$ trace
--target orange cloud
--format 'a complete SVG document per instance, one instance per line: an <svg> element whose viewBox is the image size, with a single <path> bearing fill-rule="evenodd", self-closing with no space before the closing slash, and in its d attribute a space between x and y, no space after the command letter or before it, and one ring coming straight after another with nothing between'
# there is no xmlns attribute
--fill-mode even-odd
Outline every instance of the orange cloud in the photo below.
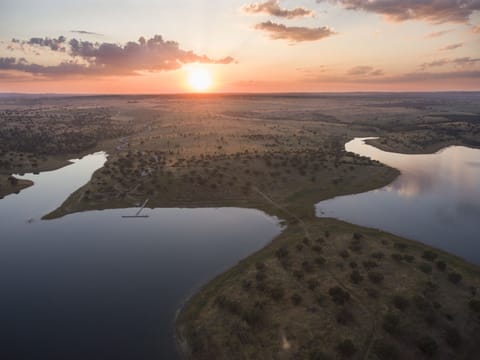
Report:
<svg viewBox="0 0 480 360"><path fill-rule="evenodd" d="M288 40L292 42L317 41L328 37L336 34L334 31L327 27L310 28L308 27L289 27L285 25L281 24L274 23L269 21L255 25L255 29L264 31L268 33L270 38L276 40L281 39Z"/></svg>
<svg viewBox="0 0 480 360"><path fill-rule="evenodd" d="M247 13L255 14L262 13L278 17L291 19L300 17L313 16L314 12L310 10L301 7L290 10L281 8L279 4L278 0L268 0L262 3L256 3L245 5L242 10Z"/></svg>
<svg viewBox="0 0 480 360"><path fill-rule="evenodd" d="M427 38L435 38L440 37L452 31L450 30L446 30L442 31L439 31L430 33L425 36Z"/></svg>

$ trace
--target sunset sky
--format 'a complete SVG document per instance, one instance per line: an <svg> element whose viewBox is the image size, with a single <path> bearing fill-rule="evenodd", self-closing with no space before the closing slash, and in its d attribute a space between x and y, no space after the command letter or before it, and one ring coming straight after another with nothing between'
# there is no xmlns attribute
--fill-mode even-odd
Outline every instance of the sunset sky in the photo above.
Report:
<svg viewBox="0 0 480 360"><path fill-rule="evenodd" d="M207 74L212 77L208 92L300 92L359 91L480 90L480 0L259 0L180 0L172 1L150 0L0 0L0 92L97 93L174 93L198 90L191 83L192 75Z"/></svg>

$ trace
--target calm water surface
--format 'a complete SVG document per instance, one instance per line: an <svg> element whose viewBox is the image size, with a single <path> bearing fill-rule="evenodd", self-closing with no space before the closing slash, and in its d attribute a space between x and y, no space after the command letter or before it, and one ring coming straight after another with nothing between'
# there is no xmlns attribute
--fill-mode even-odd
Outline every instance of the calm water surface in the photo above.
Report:
<svg viewBox="0 0 480 360"><path fill-rule="evenodd" d="M59 170L24 177L35 181L34 186L0 201L0 334L1 338L0 358L12 360L21 359L70 359L176 359L172 330L175 313L183 301L198 286L263 246L281 231L278 220L256 210L231 208L211 209L145 209L143 213L151 216L147 219L122 219L121 216L134 214L137 209L129 209L85 212L50 221L40 221L41 216L56 208L74 191L88 181L94 171L102 166L107 158L103 152L85 157Z"/></svg>
<svg viewBox="0 0 480 360"><path fill-rule="evenodd" d="M344 196L321 202L316 205L317 216L339 218L343 220L365 226L377 228L426 243L458 255L474 263L480 264L480 150L457 146L448 147L435 154L421 155L411 155L386 152L365 143L363 139L357 138L346 144L346 150L368 157L400 170L401 174L393 183L381 189L355 195Z"/></svg>

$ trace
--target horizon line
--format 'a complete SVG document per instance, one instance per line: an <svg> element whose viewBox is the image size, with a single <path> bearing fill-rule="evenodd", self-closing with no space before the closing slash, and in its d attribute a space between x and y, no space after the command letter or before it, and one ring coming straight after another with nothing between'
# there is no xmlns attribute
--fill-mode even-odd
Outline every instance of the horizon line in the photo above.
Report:
<svg viewBox="0 0 480 360"><path fill-rule="evenodd" d="M54 92L16 92L0 91L0 96L79 96L77 97L86 96L176 96L193 95L198 96L221 95L309 95L332 94L386 94L391 93L402 94L417 94L440 93L480 93L480 89L476 90L462 90L455 89L451 90L378 90L334 91L321 91L317 92L311 91L283 91L275 92L261 91L255 92L251 91L243 92L188 92L173 92L151 93L86 93L81 92L77 93L61 92L56 93Z"/></svg>

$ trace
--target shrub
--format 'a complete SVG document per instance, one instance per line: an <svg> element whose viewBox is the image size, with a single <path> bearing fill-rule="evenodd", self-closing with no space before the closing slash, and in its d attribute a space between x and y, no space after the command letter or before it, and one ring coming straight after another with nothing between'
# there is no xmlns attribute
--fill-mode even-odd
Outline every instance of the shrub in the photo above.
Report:
<svg viewBox="0 0 480 360"><path fill-rule="evenodd" d="M378 298L378 291L375 289L371 288L367 288L366 291L368 296L375 299L376 298Z"/></svg>
<svg viewBox="0 0 480 360"><path fill-rule="evenodd" d="M329 289L329 294L334 302L339 305L343 305L344 303L350 299L350 294L338 286Z"/></svg>
<svg viewBox="0 0 480 360"><path fill-rule="evenodd" d="M360 275L359 271L355 270L350 274L350 279L352 283L357 284L359 284L362 280L363 282L363 276Z"/></svg>
<svg viewBox="0 0 480 360"><path fill-rule="evenodd" d="M440 260L439 259L436 263L437 268L442 271L445 271L447 266L445 262Z"/></svg>
<svg viewBox="0 0 480 360"><path fill-rule="evenodd" d="M300 305L303 299L299 294L295 293L294 293L291 298L292 303L296 306Z"/></svg>
<svg viewBox="0 0 480 360"><path fill-rule="evenodd" d="M480 300L476 299L471 299L469 303L469 306L471 310L477 313L480 313Z"/></svg>
<svg viewBox="0 0 480 360"><path fill-rule="evenodd" d="M434 291L438 290L438 284L435 283L431 281L427 281L425 284L425 288L424 292L426 293L431 292L436 292Z"/></svg>
<svg viewBox="0 0 480 360"><path fill-rule="evenodd" d="M427 250L423 252L422 257L423 258L429 261L434 261L438 256L437 254L429 250Z"/></svg>
<svg viewBox="0 0 480 360"><path fill-rule="evenodd" d="M361 240L359 239L363 238L363 235L359 233L355 232L354 234L353 232L352 238L356 240Z"/></svg>
<svg viewBox="0 0 480 360"><path fill-rule="evenodd" d="M278 258L284 258L288 256L289 254L288 250L284 247L279 248L276 252L277 253L275 253Z"/></svg>
<svg viewBox="0 0 480 360"><path fill-rule="evenodd" d="M424 316L424 321L425 321L427 325L432 326L436 323L437 319L437 317L433 309L428 309L430 310L427 310ZM448 315L447 316L448 318Z"/></svg>
<svg viewBox="0 0 480 360"><path fill-rule="evenodd" d="M442 308L442 304L441 304L437 301L433 301L432 304L434 308L438 310Z"/></svg>
<svg viewBox="0 0 480 360"><path fill-rule="evenodd" d="M314 261L315 261L316 264L320 266L324 265L326 261L324 257L318 256L320 257L316 257Z"/></svg>
<svg viewBox="0 0 480 360"><path fill-rule="evenodd" d="M266 278L266 274L263 272L257 272L255 276L257 281L260 282L265 280Z"/></svg>
<svg viewBox="0 0 480 360"><path fill-rule="evenodd" d="M291 261L287 258L282 258L280 259L279 260L279 261L282 267L287 270L288 269L291 267Z"/></svg>
<svg viewBox="0 0 480 360"><path fill-rule="evenodd" d="M323 305L325 302L327 298L326 296L322 294L318 294L316 297L316 301L319 305Z"/></svg>
<svg viewBox="0 0 480 360"><path fill-rule="evenodd" d="M262 262L257 262L255 265L256 269L260 272L264 272L266 269L266 265Z"/></svg>
<svg viewBox="0 0 480 360"><path fill-rule="evenodd" d="M384 253L380 251L376 252L375 252L371 254L371 258L372 257L379 260L384 258Z"/></svg>
<svg viewBox="0 0 480 360"><path fill-rule="evenodd" d="M388 313L384 315L383 320L383 329L387 332L391 334L393 334L397 333L399 329L400 321L399 317L395 314L391 313Z"/></svg>
<svg viewBox="0 0 480 360"><path fill-rule="evenodd" d="M398 350L396 346L387 342L383 339L377 339L374 344L373 347L373 351L376 356L381 360L396 360L400 358L400 355Z"/></svg>
<svg viewBox="0 0 480 360"><path fill-rule="evenodd" d="M358 267L358 264L356 262L352 261L353 262L349 262L351 263L349 264L352 269L354 269Z"/></svg>
<svg viewBox="0 0 480 360"><path fill-rule="evenodd" d="M252 283L250 280L243 280L242 283L242 288L247 291L251 289Z"/></svg>
<svg viewBox="0 0 480 360"><path fill-rule="evenodd" d="M351 241L350 248L351 250L358 253L359 252L362 250L362 244L360 240L361 239L354 239Z"/></svg>
<svg viewBox="0 0 480 360"><path fill-rule="evenodd" d="M283 288L279 287L275 287L270 289L270 296L273 300L277 302L281 301L284 297L285 292Z"/></svg>
<svg viewBox="0 0 480 360"><path fill-rule="evenodd" d="M263 307L255 306L243 313L242 318L249 326L254 327L258 327L262 326L265 322L265 312L263 311Z"/></svg>
<svg viewBox="0 0 480 360"><path fill-rule="evenodd" d="M350 311L345 308L343 308L337 313L336 318L337 322L342 325L347 325L351 323L354 319L353 315Z"/></svg>
<svg viewBox="0 0 480 360"><path fill-rule="evenodd" d="M400 295L397 295L393 297L393 303L396 308L402 311L408 308L408 307L410 303L408 299Z"/></svg>
<svg viewBox="0 0 480 360"><path fill-rule="evenodd" d="M346 250L342 250L339 254L340 257L344 258L344 259L349 257L349 252Z"/></svg>
<svg viewBox="0 0 480 360"><path fill-rule="evenodd" d="M408 263L412 263L415 259L415 257L411 255L404 255L403 257L405 261L410 262Z"/></svg>
<svg viewBox="0 0 480 360"><path fill-rule="evenodd" d="M327 354L321 351L316 350L312 352L311 352L309 356L309 360L327 360L332 359Z"/></svg>
<svg viewBox="0 0 480 360"><path fill-rule="evenodd" d="M372 260L368 260L363 262L363 266L368 270L370 270L376 267L378 267L378 263Z"/></svg>
<svg viewBox="0 0 480 360"><path fill-rule="evenodd" d="M371 282L375 284L379 284L380 283L384 280L384 275L379 272L370 271L368 274L368 277Z"/></svg>
<svg viewBox="0 0 480 360"><path fill-rule="evenodd" d="M426 355L430 357L434 356L438 349L438 346L435 340L431 337L427 335L420 337L417 341L417 347Z"/></svg>
<svg viewBox="0 0 480 360"><path fill-rule="evenodd" d="M458 273L454 272L452 272L448 274L448 278L452 283L457 284L462 280L462 275Z"/></svg>
<svg viewBox="0 0 480 360"><path fill-rule="evenodd" d="M421 271L427 274L431 274L432 270L432 266L430 264L426 263L422 263L418 266Z"/></svg>
<svg viewBox="0 0 480 360"><path fill-rule="evenodd" d="M391 253L391 258L396 261L400 261L399 262L403 260L403 258L402 254L397 253L393 253L392 255Z"/></svg>
<svg viewBox="0 0 480 360"><path fill-rule="evenodd" d="M294 276L299 280L303 278L304 277L304 273L300 270L294 270L293 273Z"/></svg>
<svg viewBox="0 0 480 360"><path fill-rule="evenodd" d="M427 311L431 307L429 302L422 296L421 296L418 295L413 298L413 303L414 303L416 308L421 311Z"/></svg>
<svg viewBox="0 0 480 360"><path fill-rule="evenodd" d="M460 333L454 328L448 328L445 332L445 339L448 345L453 348L458 348L460 347L462 343L462 339Z"/></svg>
<svg viewBox="0 0 480 360"><path fill-rule="evenodd" d="M317 279L312 278L308 280L307 283L308 288L312 291L319 285L319 283Z"/></svg>
<svg viewBox="0 0 480 360"><path fill-rule="evenodd" d="M267 289L267 284L266 286L265 282L257 282L256 287L257 290L261 292L265 292Z"/></svg>
<svg viewBox="0 0 480 360"><path fill-rule="evenodd" d="M235 315L240 315L242 312L242 307L240 303L234 300L231 300L226 297L227 296L221 295L216 298L215 303L216 303L218 307L231 313Z"/></svg>
<svg viewBox="0 0 480 360"><path fill-rule="evenodd" d="M408 247L409 246L403 243L397 242L394 245L394 247L398 249L403 251L407 249Z"/></svg>
<svg viewBox="0 0 480 360"><path fill-rule="evenodd" d="M302 263L302 267L305 272L309 273L313 272L314 269L311 263L307 261L305 261Z"/></svg>
<svg viewBox="0 0 480 360"><path fill-rule="evenodd" d="M355 346L351 340L350 339L346 339L337 344L336 349L339 354L345 357L349 357L353 356L356 352L357 350Z"/></svg>

